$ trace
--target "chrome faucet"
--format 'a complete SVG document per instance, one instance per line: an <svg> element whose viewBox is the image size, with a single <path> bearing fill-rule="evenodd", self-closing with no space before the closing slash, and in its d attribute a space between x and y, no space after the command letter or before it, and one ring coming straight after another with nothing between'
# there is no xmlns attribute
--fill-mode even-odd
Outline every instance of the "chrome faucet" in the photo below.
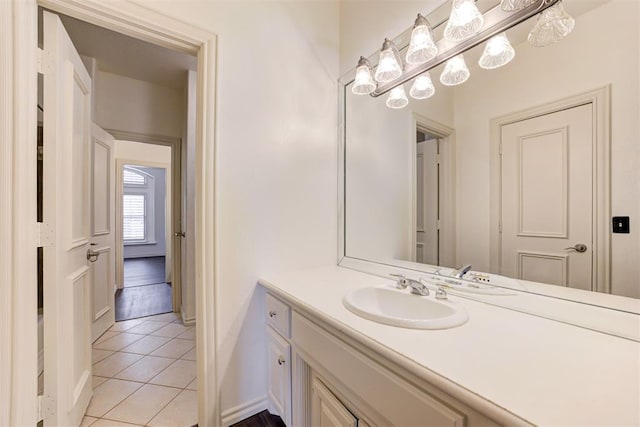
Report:
<svg viewBox="0 0 640 427"><path fill-rule="evenodd" d="M471 270L472 266L469 264L468 264L452 272L451 275L457 278L462 279L465 274L469 271Z"/></svg>
<svg viewBox="0 0 640 427"><path fill-rule="evenodd" d="M408 278L401 274L393 274L389 274L396 279L396 287L400 289L404 289L410 286L411 290L411 293L416 295L425 296L430 295L429 289L425 285L418 281Z"/></svg>

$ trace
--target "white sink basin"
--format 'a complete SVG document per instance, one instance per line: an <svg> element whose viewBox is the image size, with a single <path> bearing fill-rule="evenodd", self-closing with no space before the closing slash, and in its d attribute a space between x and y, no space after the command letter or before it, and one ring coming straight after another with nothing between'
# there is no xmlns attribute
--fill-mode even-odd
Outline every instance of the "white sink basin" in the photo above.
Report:
<svg viewBox="0 0 640 427"><path fill-rule="evenodd" d="M420 296L412 294L407 290L400 290L388 287L368 287L355 290L346 295L343 300L344 306L350 311L359 316L379 323L413 329L443 329L455 327L464 324L468 319L468 315L463 306L456 302L450 301L440 301L435 299L433 291L430 296Z"/></svg>

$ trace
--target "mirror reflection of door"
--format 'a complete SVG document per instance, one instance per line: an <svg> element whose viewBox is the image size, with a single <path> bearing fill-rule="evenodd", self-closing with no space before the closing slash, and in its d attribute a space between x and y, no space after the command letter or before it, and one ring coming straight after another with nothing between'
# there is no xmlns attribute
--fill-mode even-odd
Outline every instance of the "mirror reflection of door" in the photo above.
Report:
<svg viewBox="0 0 640 427"><path fill-rule="evenodd" d="M426 130L418 129L416 133L417 150L416 171L416 262L439 266L439 230L438 226L439 218L439 149L440 141L438 137L430 134Z"/></svg>
<svg viewBox="0 0 640 427"><path fill-rule="evenodd" d="M503 126L501 130L502 144L502 221L501 274L526 280L591 290L592 286L593 226L593 154L594 144L592 103L524 120Z"/></svg>

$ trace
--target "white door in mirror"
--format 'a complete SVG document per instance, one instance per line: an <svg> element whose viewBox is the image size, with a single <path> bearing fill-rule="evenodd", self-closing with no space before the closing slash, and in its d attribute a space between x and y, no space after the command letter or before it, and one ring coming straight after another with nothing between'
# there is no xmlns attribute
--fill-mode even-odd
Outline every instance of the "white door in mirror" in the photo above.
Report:
<svg viewBox="0 0 640 427"><path fill-rule="evenodd" d="M520 279L588 290L592 290L592 253L594 182L593 154L594 146L592 104L588 104L502 126L502 199L501 269L500 274Z"/></svg>
<svg viewBox="0 0 640 427"><path fill-rule="evenodd" d="M437 301L434 296L420 296L412 294L406 290L400 290L386 286L384 287L370 287L357 289L346 295L343 300L344 306L350 311L359 316L369 320L388 325L414 329L445 329L463 325L468 319L468 314L464 307L455 301Z"/></svg>

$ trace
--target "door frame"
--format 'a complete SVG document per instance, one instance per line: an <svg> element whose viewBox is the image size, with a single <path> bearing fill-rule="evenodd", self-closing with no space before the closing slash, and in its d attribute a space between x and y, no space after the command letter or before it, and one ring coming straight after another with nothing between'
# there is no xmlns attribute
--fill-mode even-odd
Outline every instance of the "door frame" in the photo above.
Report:
<svg viewBox="0 0 640 427"><path fill-rule="evenodd" d="M215 103L217 38L214 34L130 2L104 2L80 0L23 0L12 2L0 2L0 70L4 78L0 82L0 166L0 280L0 377L12 380L0 382L0 425L36 425L40 405L37 396L37 267L36 246L46 235L46 229L36 225L36 171L37 79L38 65L47 66L47 57L37 58L37 9L39 5L56 12L177 51L197 55L198 67L196 122L196 235L202 237L196 241L196 317L198 392L198 423L202 426L216 426L220 424L216 366L216 349L215 212L215 134L216 114Z"/></svg>
<svg viewBox="0 0 640 427"><path fill-rule="evenodd" d="M440 235L438 251L441 266L456 265L456 196L455 159L456 154L455 133L454 129L421 115L417 113L412 113L412 126L413 132L411 140L410 155L413 160L417 158L417 136L416 131L421 127L440 139L439 153L440 171L439 196L439 207L440 211L439 222ZM415 231L417 227L417 170L416 162L412 160L410 169L411 177L411 225L412 229L410 243L410 259L415 263L417 239ZM442 238L443 234L446 238Z"/></svg>
<svg viewBox="0 0 640 427"><path fill-rule="evenodd" d="M502 190L501 179L502 175L501 156L501 130L502 126L588 104L593 105L593 172L593 227L592 290L605 293L611 293L611 273L610 269L611 259L611 239L609 221L611 208L610 193L611 103L611 86L607 85L590 91L498 117L491 120L490 125L490 272L499 274L501 267L501 251L502 241L500 232L502 209Z"/></svg>

